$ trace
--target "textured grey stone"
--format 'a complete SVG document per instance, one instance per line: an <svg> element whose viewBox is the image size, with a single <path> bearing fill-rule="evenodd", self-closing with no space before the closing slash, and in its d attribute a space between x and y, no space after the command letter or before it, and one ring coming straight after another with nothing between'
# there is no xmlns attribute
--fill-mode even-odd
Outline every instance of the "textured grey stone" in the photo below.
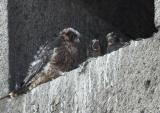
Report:
<svg viewBox="0 0 160 113"><path fill-rule="evenodd" d="M158 27L160 27L160 0L155 0L155 25Z"/></svg>
<svg viewBox="0 0 160 113"><path fill-rule="evenodd" d="M132 41L130 46L122 48L117 51L111 53L102 57L92 58L88 60L77 69L67 73L63 76L57 79L45 84L41 85L30 92L19 97L12 99L6 99L0 102L0 107L1 113L65 113L143 113L143 111L149 113L157 113L160 111L160 107L159 105L160 101L159 97L160 93L160 86L159 88L160 78L159 76L160 72L160 38L160 34L155 34L152 38L148 39L144 39L140 41Z"/></svg>
<svg viewBox="0 0 160 113"><path fill-rule="evenodd" d="M8 26L8 22L7 13L8 15L7 8L7 0L1 0L0 3L0 86L2 89L0 89L1 90L0 94L0 96L1 96L7 93L8 91L8 81L7 83L9 71L7 70L9 70L8 53L9 49L8 48L8 29L7 24ZM3 92L2 90L3 89Z"/></svg>
<svg viewBox="0 0 160 113"><path fill-rule="evenodd" d="M60 77L55 80L39 86L26 94L20 96L13 99L7 99L0 101L0 113L160 113L160 86L160 79L160 34L159 32L152 37L148 39L144 39L139 41L132 41L130 46L125 47L118 50L107 55L100 57L96 58L92 58L88 60L77 69L70 72L65 73L65 76ZM1 34L0 38L1 42L0 47L0 67L0 85L2 90L0 92L0 96L7 94L8 90L8 85L7 81L8 77L8 50L7 9L7 0L1 0L0 5L0 23L4 23L0 27ZM34 22L40 18L33 18L37 16L31 16L35 21L25 21L26 28L21 31L22 24L20 28L17 27L19 23L16 19L17 23L8 26L13 30L10 35L14 35L9 37L11 39L12 37L12 44L18 43L18 45L12 46L13 50L19 46L22 42L27 40L27 36L25 34L26 29L31 30L30 35L31 40L27 43L24 44L25 48L19 51L24 51L28 58L33 56L35 50L36 51L34 43L37 42L37 45L41 45L42 41L38 38L41 41L36 41L37 37L41 35L40 32L43 27L39 27L38 33L36 35L34 34L38 31L34 31L32 24L36 24ZM50 30L48 31L52 34L41 34L50 38L53 34L51 33L52 29L56 28L55 32L63 28L65 24L70 23L65 20L64 25L60 25L64 18L59 22L58 17L55 20L60 23L57 24L52 28L50 24L46 21L42 24L38 25L48 25ZM86 17L86 23L80 23L76 24L77 26L81 25L82 34L85 32L84 25L81 24L91 25L93 21L89 22L91 18L88 17L92 16L85 10L83 13ZM13 55L12 60L15 60L11 66L16 66L22 63L25 59L20 59L25 56L21 55L18 64L15 59L21 52ZM104 21L97 19L97 17L93 17L94 21L99 20L97 22L101 26ZM20 6L26 4L28 9L30 10L30 5L27 0L25 4L20 4ZM14 39L19 39L15 36L20 36L25 36L17 41L20 42L13 41ZM156 10L159 10L158 0L155 3ZM158 17L159 13L156 13L155 20L159 23ZM92 31L91 27L87 27L86 29L90 28L88 33ZM22 17L15 14L17 16L8 16L11 17ZM98 27L94 23L95 27L95 32ZM15 72L19 71L19 68L16 68ZM47 31L48 28L44 28L43 30ZM86 34L86 36L91 36L91 34ZM105 26L101 29L105 30ZM36 39L32 39L35 35ZM30 49L34 48L34 52ZM14 12L19 11L19 8ZM25 68L24 63L18 67L23 65ZM19 31L14 33L17 29ZM77 19L82 16L81 14ZM55 4L56 6L61 4ZM48 13L51 13L51 9ZM66 14L65 10L63 14ZM40 14L32 12L34 14ZM89 24L86 24L88 20ZM13 53L16 51L10 51ZM68 20L69 22L72 18ZM14 7L9 6L10 8ZM74 5L71 7L75 7ZM76 10L74 14L77 12ZM41 14L45 14L44 12ZM60 26L60 28L56 27ZM26 50L26 48L30 48Z"/></svg>

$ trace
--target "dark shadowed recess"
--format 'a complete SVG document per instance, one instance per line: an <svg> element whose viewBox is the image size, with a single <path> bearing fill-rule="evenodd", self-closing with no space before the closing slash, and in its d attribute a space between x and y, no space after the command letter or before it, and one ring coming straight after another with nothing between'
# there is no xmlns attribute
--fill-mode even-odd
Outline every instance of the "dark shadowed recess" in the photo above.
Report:
<svg viewBox="0 0 160 113"><path fill-rule="evenodd" d="M42 12L46 10L47 5L41 6L39 2L36 0L37 1L27 0L8 0L8 18L9 38L9 85L10 85L9 89L12 90L15 88L16 84L18 85L22 83L23 80L27 73L27 70L31 61L33 61L33 55L35 54L41 44L42 45L47 39L47 37L50 37L56 35L52 32L47 32L48 29L51 29L51 25L50 28L45 27L49 25L50 24L46 21L48 20L44 20L45 14Z"/></svg>
<svg viewBox="0 0 160 113"><path fill-rule="evenodd" d="M33 58L40 46L43 45L48 40L52 45L52 41L53 42L59 31L66 27L72 27L78 30L82 35L81 41L83 45L80 49L80 58L83 62L86 58L86 47L90 39L97 38L101 39L101 42L104 42L104 36L113 30L112 26L113 26L120 31L126 35L133 39L140 38L146 38L151 36L156 30L154 23L154 0L80 0L19 0L8 0L8 17L9 39L9 85L10 85L9 89L11 90L15 89L15 86L21 84L27 73L29 65L33 60ZM103 43L104 46L103 49L107 49ZM111 25L107 24L110 23Z"/></svg>
<svg viewBox="0 0 160 113"><path fill-rule="evenodd" d="M105 34L107 29L109 28L107 24L102 20L95 16L90 15L86 9L85 9L79 5L74 3L70 0L8 0L8 17L9 39L9 74L10 72L9 79L9 85L10 85L9 89L11 90L15 89L16 85L17 83L17 85L21 84L23 80L26 76L29 65L33 60L33 58L40 46L45 44L46 41L49 41L52 45L52 43L59 32L61 30L66 27L72 27L76 29L82 34L83 34L81 39L82 43L84 43L83 47L80 48L81 52L80 59L85 61L86 57L86 47L87 43L91 38L95 38L95 34L99 37L104 37Z"/></svg>
<svg viewBox="0 0 160 113"><path fill-rule="evenodd" d="M142 38L147 38L151 36L152 36L153 32L155 32L158 30L155 28L154 19L154 0L81 0L84 4L85 5L87 10L89 11L94 15L96 15L108 22L109 22L123 33L133 39Z"/></svg>

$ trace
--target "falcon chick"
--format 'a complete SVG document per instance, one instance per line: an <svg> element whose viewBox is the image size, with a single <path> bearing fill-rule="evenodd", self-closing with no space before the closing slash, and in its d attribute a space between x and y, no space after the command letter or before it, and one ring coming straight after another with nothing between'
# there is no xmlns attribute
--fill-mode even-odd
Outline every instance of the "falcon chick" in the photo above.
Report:
<svg viewBox="0 0 160 113"><path fill-rule="evenodd" d="M103 55L101 53L101 49L99 40L97 39L93 39L89 45L88 49L87 50L87 57L97 57Z"/></svg>
<svg viewBox="0 0 160 113"><path fill-rule="evenodd" d="M108 33L106 36L107 46L107 52L109 53L118 49L122 47L126 46L130 44L126 36L119 32L110 32L112 33Z"/></svg>

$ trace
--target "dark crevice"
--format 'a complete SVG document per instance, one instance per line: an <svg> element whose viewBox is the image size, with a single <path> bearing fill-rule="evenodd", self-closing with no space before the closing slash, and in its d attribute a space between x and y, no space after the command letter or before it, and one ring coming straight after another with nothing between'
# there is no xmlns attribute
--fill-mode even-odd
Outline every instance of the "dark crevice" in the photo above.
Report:
<svg viewBox="0 0 160 113"><path fill-rule="evenodd" d="M147 80L146 82L145 80L145 90L148 90L149 86L150 88L151 80Z"/></svg>
<svg viewBox="0 0 160 113"><path fill-rule="evenodd" d="M145 113L145 109L144 109L139 112L141 113Z"/></svg>

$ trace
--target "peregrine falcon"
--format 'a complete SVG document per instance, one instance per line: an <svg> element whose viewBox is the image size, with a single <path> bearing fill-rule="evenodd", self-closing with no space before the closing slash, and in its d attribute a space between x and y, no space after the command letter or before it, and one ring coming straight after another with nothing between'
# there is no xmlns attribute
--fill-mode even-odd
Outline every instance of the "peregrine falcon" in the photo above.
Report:
<svg viewBox="0 0 160 113"><path fill-rule="evenodd" d="M109 53L118 49L122 47L126 46L130 44L126 36L119 32L110 32L112 33L108 33L106 36L107 44L107 53Z"/></svg>
<svg viewBox="0 0 160 113"><path fill-rule="evenodd" d="M103 55L101 53L101 49L99 40L98 39L94 39L90 41L92 42L90 43L88 48L87 51L87 57L97 57Z"/></svg>
<svg viewBox="0 0 160 113"><path fill-rule="evenodd" d="M14 97L18 95L22 94L36 87L41 84L45 83L51 80L63 75L63 72L69 71L75 68L78 64L78 46L80 43L80 33L76 30L72 28L64 28L59 34L54 43L54 49L50 50L49 44L48 43L43 46L38 52L38 55L35 56L35 61L31 63L30 67L29 68L28 75L24 80L22 86L14 91L13 91L6 96L1 98L0 100L7 97Z"/></svg>

